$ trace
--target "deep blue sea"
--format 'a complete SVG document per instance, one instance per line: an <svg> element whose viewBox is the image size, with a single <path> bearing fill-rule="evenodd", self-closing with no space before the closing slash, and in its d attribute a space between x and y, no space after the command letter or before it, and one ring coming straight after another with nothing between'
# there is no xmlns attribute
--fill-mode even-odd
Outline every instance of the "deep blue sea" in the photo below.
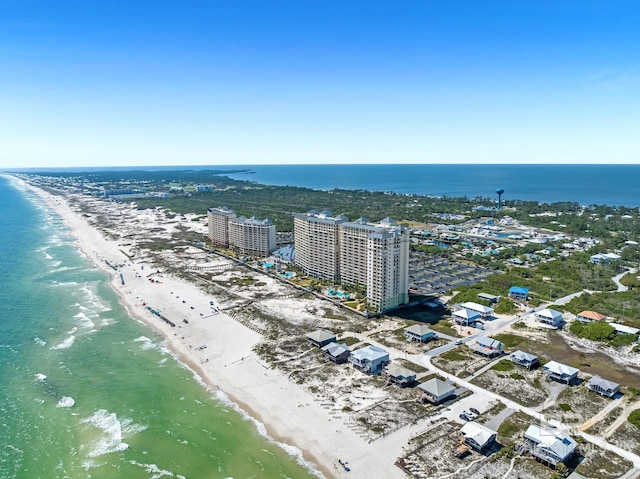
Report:
<svg viewBox="0 0 640 479"><path fill-rule="evenodd" d="M578 202L583 205L600 204L634 207L640 207L640 165L598 165L484 164L472 165L450 164L400 164L364 165L341 164L337 165L184 165L151 167L147 166L41 169L29 169L24 171L36 173L47 171L99 171L211 169L220 170L250 170L250 173L234 173L227 175L235 179L251 181L270 185L307 187L320 190L341 189L365 190L440 196L497 198L496 189L505 189L504 200L516 199L550 203L560 201Z"/></svg>
<svg viewBox="0 0 640 479"><path fill-rule="evenodd" d="M222 395L208 390L166 350L162 339L145 325L131 319L108 284L108 275L98 270L76 248L73 239L59 217L40 202L37 195L0 177L0 479L115 479L138 479L309 478L313 476L298 458L261 435L256 425Z"/></svg>
<svg viewBox="0 0 640 479"><path fill-rule="evenodd" d="M267 165L246 166L253 174L230 174L233 179L247 180L265 184L299 186L325 190L340 188L440 196L497 198L496 189L504 189L503 199L531 200L548 203L560 201L578 202L583 205L600 204L635 207L640 206L640 165Z"/></svg>

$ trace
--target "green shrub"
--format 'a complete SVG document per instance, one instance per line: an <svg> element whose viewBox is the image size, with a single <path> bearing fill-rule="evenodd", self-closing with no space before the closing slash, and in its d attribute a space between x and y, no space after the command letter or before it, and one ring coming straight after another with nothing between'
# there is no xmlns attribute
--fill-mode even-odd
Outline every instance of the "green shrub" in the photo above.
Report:
<svg viewBox="0 0 640 479"><path fill-rule="evenodd" d="M572 409L570 405L565 403L559 403L558 406L561 410L566 412L567 411L571 411Z"/></svg>
<svg viewBox="0 0 640 479"><path fill-rule="evenodd" d="M492 370L501 371L510 371L514 369L514 366L512 362L508 360L504 359L502 359L491 368Z"/></svg>
<svg viewBox="0 0 640 479"><path fill-rule="evenodd" d="M628 418L628 422L635 426L635 427L640 429L640 409L636 409L629 414Z"/></svg>

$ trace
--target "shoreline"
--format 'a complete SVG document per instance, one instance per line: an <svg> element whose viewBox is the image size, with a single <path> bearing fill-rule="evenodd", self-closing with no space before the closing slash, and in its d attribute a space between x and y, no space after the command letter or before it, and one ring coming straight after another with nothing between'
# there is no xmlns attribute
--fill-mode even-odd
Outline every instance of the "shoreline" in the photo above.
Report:
<svg viewBox="0 0 640 479"><path fill-rule="evenodd" d="M109 284L132 319L142 322L167 340L167 346L174 358L190 370L213 394L220 390L247 419L255 422L259 433L264 435L262 427L268 439L296 458L298 462L312 472L328 479L346 477L346 473L338 463L338 459L348 460L351 468L348 477L374 477L405 478L404 474L393 464L402 447L402 441L377 441L371 445L329 413L314 396L262 362L251 350L260 340L260 335L240 324L224 313L212 314L208 303L211 298L192 283L160 273L161 282L149 282L145 275L150 271L124 255L117 240L108 239L77 212L73 210L65 197L51 194L11 175L11 179L37 195L61 217L83 254L99 269L110 274ZM146 310L147 305L160 311L176 324L172 327ZM116 272L109 267L106 262L123 264ZM120 273L126 281L121 285Z"/></svg>

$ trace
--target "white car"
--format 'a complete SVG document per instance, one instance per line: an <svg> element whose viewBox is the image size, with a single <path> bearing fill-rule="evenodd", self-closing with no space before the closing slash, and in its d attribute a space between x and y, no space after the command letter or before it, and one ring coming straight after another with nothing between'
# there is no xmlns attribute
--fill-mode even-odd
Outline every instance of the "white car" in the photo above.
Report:
<svg viewBox="0 0 640 479"><path fill-rule="evenodd" d="M465 410L462 414L463 414L466 416L472 421L478 417L478 415L473 412L469 410Z"/></svg>

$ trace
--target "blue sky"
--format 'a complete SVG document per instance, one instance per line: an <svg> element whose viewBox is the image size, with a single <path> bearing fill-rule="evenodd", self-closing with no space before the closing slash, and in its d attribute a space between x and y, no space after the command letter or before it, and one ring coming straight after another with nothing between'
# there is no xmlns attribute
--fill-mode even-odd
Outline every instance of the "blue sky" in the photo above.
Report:
<svg viewBox="0 0 640 479"><path fill-rule="evenodd" d="M78 1L3 0L0 18L0 167L319 163L640 163L640 5L637 1L543 0L404 1L228 0Z"/></svg>

